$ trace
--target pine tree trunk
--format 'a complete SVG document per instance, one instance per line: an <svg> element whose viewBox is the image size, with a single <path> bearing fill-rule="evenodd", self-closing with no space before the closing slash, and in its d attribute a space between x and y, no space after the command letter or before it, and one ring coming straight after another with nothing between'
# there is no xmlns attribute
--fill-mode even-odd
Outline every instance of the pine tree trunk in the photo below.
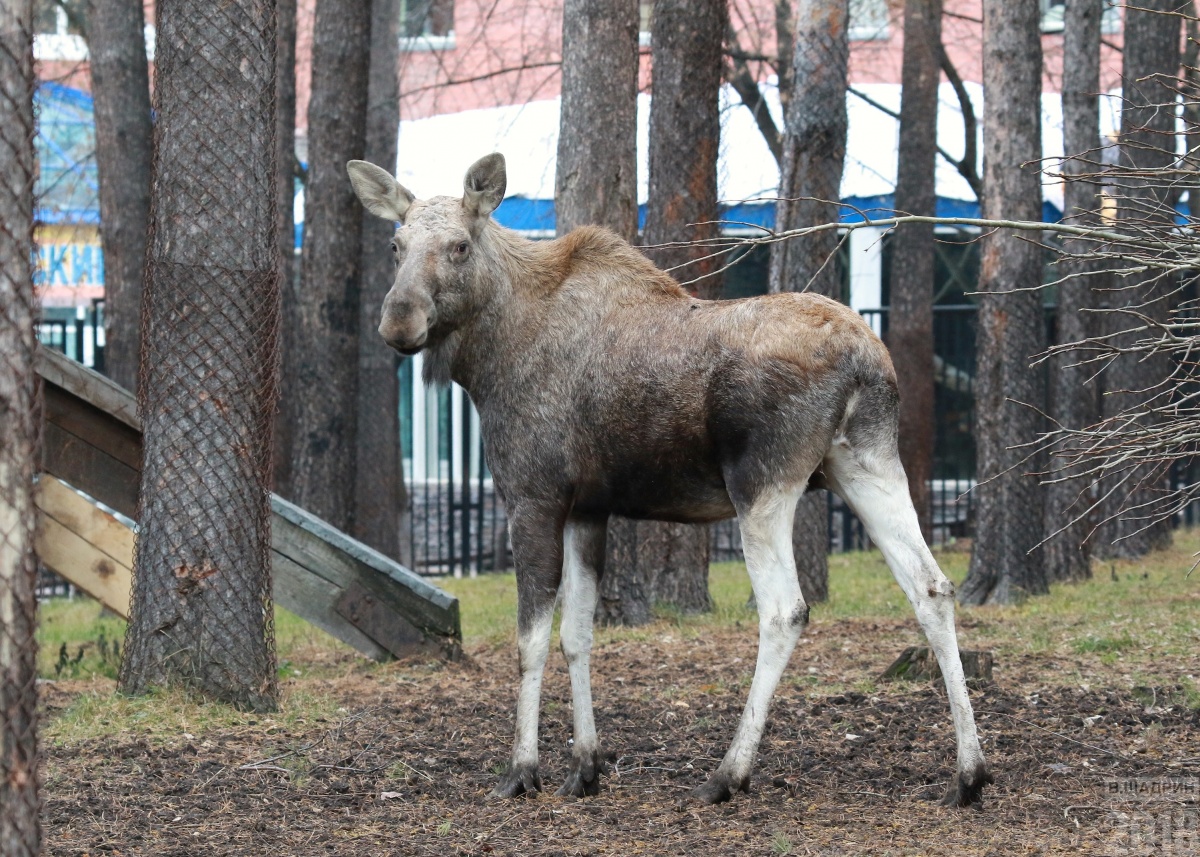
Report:
<svg viewBox="0 0 1200 857"><path fill-rule="evenodd" d="M728 21L726 0L661 0L655 5L652 38L653 73L649 139L649 199L644 237L645 245L705 240L717 237L717 159L720 129L718 100L722 66L722 42ZM709 526L649 521L639 526L640 541L638 555L652 598L688 613L710 611L712 604L708 589ZM647 249L647 255L662 269L670 270L682 282L705 278L686 286L693 293L708 299L720 297L720 277L712 275L719 266L706 247Z"/></svg>
<svg viewBox="0 0 1200 857"><path fill-rule="evenodd" d="M1044 373L1030 368L1031 357L1045 348L1045 324L1041 292L1005 293L1042 282L1041 248L1010 232L999 231L984 240L981 267L975 394L978 487L976 535L970 570L959 597L964 604L1012 603L1026 594L1045 593L1047 586L1042 553L1029 551L1040 541L1043 523L1043 489L1028 472L1038 469L1036 463L1020 463L1026 453L1013 447L1033 441L1044 426L1032 407L1045 407ZM984 0L983 76L986 98L984 121L984 217L1035 220L1041 217L1039 162L1041 155L1040 101L1041 79L1040 11L1038 0Z"/></svg>
<svg viewBox="0 0 1200 857"><path fill-rule="evenodd" d="M395 352L384 343L378 333L382 303L393 282L394 266L388 248L395 225L363 212L362 280L359 341L355 502L352 535L388 556L400 559L401 518L406 504L400 449L398 359ZM400 94L398 73L400 0L373 0L365 159L394 173L396 168Z"/></svg>
<svg viewBox="0 0 1200 857"><path fill-rule="evenodd" d="M1080 156L1065 160L1062 172L1072 177L1064 185L1065 214L1072 224L1100 226L1100 183L1082 176L1095 173L1100 151L1099 94L1100 27L1105 0L1069 0L1065 12L1062 100L1065 153ZM1045 535L1065 528L1061 534L1051 537L1042 550L1048 581L1082 580L1090 577L1091 542L1086 540L1094 524L1087 516L1080 519L1092 499L1087 480L1072 479L1047 485L1045 496ZM1096 306L1097 264L1071 255L1088 251L1084 242L1068 240L1063 242L1066 254L1059 263L1059 277L1067 278L1059 285L1056 330L1057 344L1076 343L1088 337L1093 326L1085 310ZM1092 371L1077 365L1078 355L1065 354L1050 361L1050 413L1055 422L1079 430L1095 423L1099 415L1097 387L1088 381ZM1061 463L1053 456L1049 463L1054 478L1065 475Z"/></svg>
<svg viewBox="0 0 1200 857"><path fill-rule="evenodd" d="M891 240L892 249L888 343L900 385L900 422L899 449L925 540L932 541L931 481L933 477L934 399L933 321L934 235L933 224L906 224L897 228ZM894 205L898 212L926 215L936 214L934 178L940 69L942 0L906 0L904 14L904 42L897 182Z"/></svg>
<svg viewBox="0 0 1200 857"><path fill-rule="evenodd" d="M0 4L0 853L8 857L36 857L40 852L37 725L36 602L34 587L37 569L34 541L36 518L33 491L39 431L34 352L34 318L37 306L32 277L35 163L34 134L33 4L27 0Z"/></svg>
<svg viewBox="0 0 1200 857"><path fill-rule="evenodd" d="M776 215L776 229L789 229L838 220L840 190L846 146L847 127L846 98L849 50L847 0L801 0L797 9L793 62L793 91L785 120L784 157ZM842 300L844 291L836 256L839 238L833 231L772 245L769 280L770 292L810 291ZM798 575L806 601L813 603L828 597L828 521L826 496L823 490L798 503L793 540L798 549L796 557Z"/></svg>
<svg viewBox="0 0 1200 857"><path fill-rule="evenodd" d="M277 167L276 186L281 266L281 279L283 294L289 296L282 307L284 336L295 324L295 308L290 304L296 292L296 278L294 206L297 159L296 150L296 82L295 69L297 14L296 0L277 0L276 67L276 123ZM290 485L292 436L288 420L278 418L275 422L273 446L273 485L283 494L283 486ZM284 367L282 387L286 388L287 371L290 366L285 340L282 362Z"/></svg>
<svg viewBox="0 0 1200 857"><path fill-rule="evenodd" d="M1173 229L1178 186L1161 173L1176 160L1175 111L1163 105L1174 104L1179 63L1180 21L1178 0L1149 0L1126 10L1122 79L1123 88L1119 177L1109 190L1116 198L1118 223L1123 230L1140 234L1148 229L1166 233ZM1144 471L1112 493L1101 514L1108 518L1128 510L1102 527L1096 550L1105 557L1137 557L1170 545L1172 538L1169 519L1147 525L1147 510L1133 511L1137 506L1155 502L1168 487L1169 471ZM1102 402L1104 418L1113 417L1145 400L1147 392L1171 374L1170 358L1164 355L1145 357L1124 354L1107 367L1104 382L1107 393ZM1151 270L1139 284L1136 275L1121 281L1121 290L1112 295L1112 305L1138 308L1139 314L1159 323L1165 322L1171 309L1174 278ZM1113 333L1145 323L1131 315L1113 314L1108 321L1108 330ZM1137 339L1139 334L1125 334L1112 340L1118 345ZM1119 476L1105 480L1104 491L1112 488ZM1138 174L1143 171L1153 171L1149 178Z"/></svg>
<svg viewBox="0 0 1200 857"><path fill-rule="evenodd" d="M301 284L288 290L289 324L285 330L284 383L281 419L287 420L291 447L289 479L281 487L289 499L342 530L348 529L354 506L360 310L363 211L345 174L346 162L364 158L371 18L371 0L318 0L313 34L312 85L308 116L309 142Z"/></svg>
<svg viewBox="0 0 1200 857"><path fill-rule="evenodd" d="M275 402L280 285L275 201L274 10L269 0L230 0L216 7L202 0L175 0L158 11L151 228L143 309L144 373L138 403L144 426L144 452L130 621L120 675L121 691L140 695L154 686L176 682L249 710L272 710L276 702L275 662L271 631L269 452Z"/></svg>
<svg viewBox="0 0 1200 857"><path fill-rule="evenodd" d="M607 226L631 242L637 241L636 128L638 2L631 0L565 0L563 17L562 103L555 183L556 229L560 237L579 225L596 224ZM605 623L635 625L651 620L652 594L637 562L639 545L637 523L613 516L608 527L606 561L596 618ZM603 132L595 125L602 117Z"/></svg>
<svg viewBox="0 0 1200 857"><path fill-rule="evenodd" d="M148 70L142 0L89 0L85 12L94 111L101 223L100 228L105 278L105 335L104 368L108 376L130 391L137 391L140 342L140 309L149 209L152 132Z"/></svg>

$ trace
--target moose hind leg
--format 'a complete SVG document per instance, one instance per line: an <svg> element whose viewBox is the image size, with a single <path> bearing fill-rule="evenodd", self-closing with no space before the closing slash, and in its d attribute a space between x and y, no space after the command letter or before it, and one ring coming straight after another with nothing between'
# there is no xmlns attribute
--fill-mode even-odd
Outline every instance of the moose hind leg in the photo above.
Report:
<svg viewBox="0 0 1200 857"><path fill-rule="evenodd" d="M714 804L728 800L734 791L748 791L752 765L764 730L769 706L781 676L808 620L809 610L799 587L791 537L795 509L802 487L795 489L777 489L758 496L748 510L738 509L745 558L759 615L759 648L756 666L747 702L732 743L722 762L707 782L693 791L693 797L703 803Z"/></svg>
<svg viewBox="0 0 1200 857"><path fill-rule="evenodd" d="M942 801L946 805L967 806L981 802L982 788L993 782L982 753L958 649L954 619L955 593L953 583L945 577L923 539L902 466L894 449L880 451L869 447L853 449L845 438L838 438L831 449L824 465L828 483L848 504L863 523L872 541L879 547L891 571L908 598L941 668L951 709L957 741L957 781Z"/></svg>
<svg viewBox="0 0 1200 857"><path fill-rule="evenodd" d="M567 779L557 792L559 796L584 797L598 794L603 767L593 714L590 678L590 656L593 638L593 621L599 593L598 583L604 560L606 520L592 521L569 521L564 530L564 568L561 592L561 649L567 662L572 692L573 723L574 729L571 767Z"/></svg>

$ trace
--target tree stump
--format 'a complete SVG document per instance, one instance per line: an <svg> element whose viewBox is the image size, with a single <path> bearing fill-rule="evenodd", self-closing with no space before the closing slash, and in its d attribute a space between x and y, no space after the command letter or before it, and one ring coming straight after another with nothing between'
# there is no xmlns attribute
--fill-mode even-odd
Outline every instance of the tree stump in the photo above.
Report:
<svg viewBox="0 0 1200 857"><path fill-rule="evenodd" d="M903 679L917 681L937 679L941 678L941 671L936 658L928 646L913 646L906 648L903 652L881 675L882 679ZM966 680L972 685L992 681L993 663L992 652L964 650L959 649L959 654Z"/></svg>

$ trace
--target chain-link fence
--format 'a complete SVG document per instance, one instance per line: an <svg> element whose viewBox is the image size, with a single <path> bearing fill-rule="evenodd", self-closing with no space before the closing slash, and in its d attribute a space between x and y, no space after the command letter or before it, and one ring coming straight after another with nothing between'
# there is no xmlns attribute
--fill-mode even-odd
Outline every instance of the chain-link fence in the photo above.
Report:
<svg viewBox="0 0 1200 857"><path fill-rule="evenodd" d="M32 273L33 235L34 137L32 35L32 0L0 3L0 854L10 857L40 853L37 786L35 596L36 560L34 552L35 512L33 490L38 430L34 366L34 301Z"/></svg>
<svg viewBox="0 0 1200 857"><path fill-rule="evenodd" d="M270 587L270 503L271 427L277 387L280 265L276 236L274 83L275 35L274 4L265 0L163 0L158 6L152 208L142 315L143 349L139 404L143 422L144 448L132 610L121 674L122 688L137 693L154 684L182 683L245 708L273 708L276 691Z"/></svg>

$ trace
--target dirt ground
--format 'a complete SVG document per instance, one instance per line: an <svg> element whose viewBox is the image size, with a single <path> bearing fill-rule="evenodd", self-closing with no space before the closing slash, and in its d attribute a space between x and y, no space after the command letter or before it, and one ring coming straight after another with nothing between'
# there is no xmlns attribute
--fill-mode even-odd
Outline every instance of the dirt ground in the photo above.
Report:
<svg viewBox="0 0 1200 857"><path fill-rule="evenodd" d="M1196 801L1200 774L1200 716L1168 688L1134 692L1117 675L1081 678L1078 665L1037 655L997 664L996 681L971 693L995 780L980 811L945 809L931 802L945 791L953 773L954 741L944 691L931 684L872 684L913 631L909 625L850 621L823 628L799 647L779 691L749 793L718 807L692 806L685 797L719 763L740 714L755 656L755 634L749 626L686 640L665 623L638 640L603 645L593 659L598 728L610 758L601 796L580 801L549 796L566 775L570 729L569 686L561 657L552 657L543 697L541 772L548 795L497 803L486 800L511 747L517 657L509 647L477 650L461 665L395 664L305 686L335 696L345 709L339 718L290 735L255 727L155 742L117 738L46 750L44 819L49 855L524 855L1179 854L1200 854ZM70 704L78 688L49 684L44 695L50 714ZM1113 794L1132 782L1148 789L1167 782L1168 794Z"/></svg>

